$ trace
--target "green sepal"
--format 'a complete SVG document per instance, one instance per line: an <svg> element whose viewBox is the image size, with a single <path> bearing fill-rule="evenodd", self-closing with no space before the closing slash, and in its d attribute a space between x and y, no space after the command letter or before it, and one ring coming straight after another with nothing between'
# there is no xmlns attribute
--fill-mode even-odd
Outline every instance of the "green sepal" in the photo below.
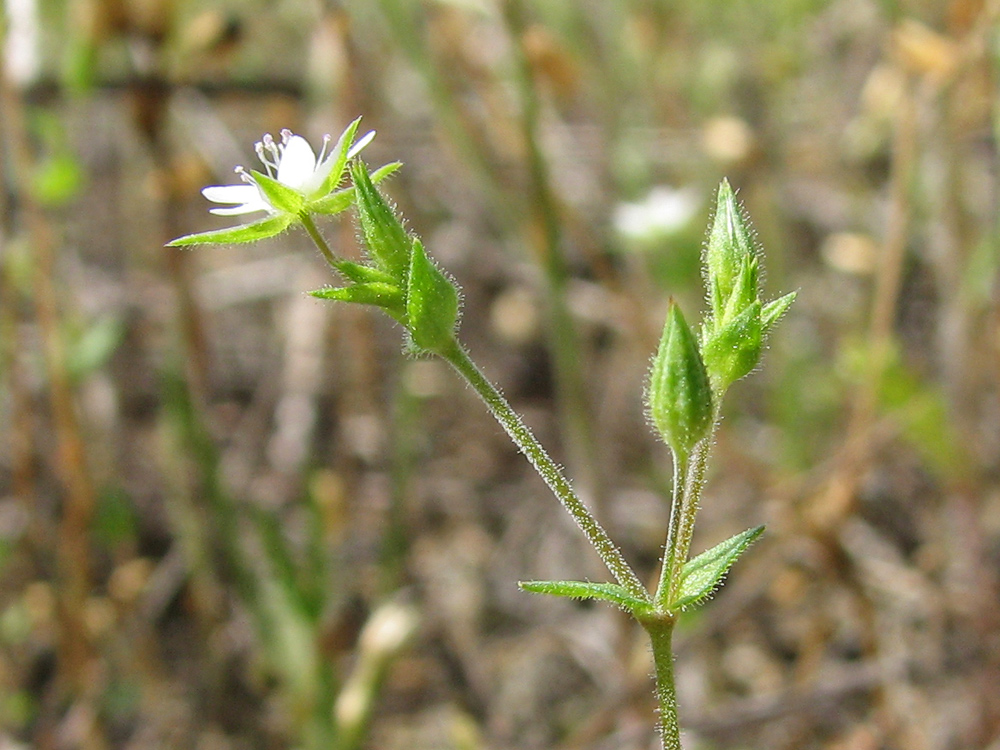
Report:
<svg viewBox="0 0 1000 750"><path fill-rule="evenodd" d="M765 527L762 525L743 532L702 553L689 561L682 568L680 585L677 598L667 607L674 612L687 607L701 605L721 585L723 578L743 552L763 533Z"/></svg>
<svg viewBox="0 0 1000 750"><path fill-rule="evenodd" d="M667 444L678 455L688 455L695 444L710 432L714 417L710 380L696 341L677 304L671 301L661 340L652 365L646 396L649 416Z"/></svg>
<svg viewBox="0 0 1000 750"><path fill-rule="evenodd" d="M395 286L394 279L388 274L376 268L346 260L338 260L335 267L338 272L347 279L356 283L381 283Z"/></svg>
<svg viewBox="0 0 1000 750"><path fill-rule="evenodd" d="M256 170L250 170L249 174L269 204L279 211L298 215L305 206L304 196L298 191Z"/></svg>
<svg viewBox="0 0 1000 750"><path fill-rule="evenodd" d="M652 607L650 602L637 598L631 594L623 587L617 584L607 583L596 583L577 581L531 581L518 583L519 588L528 592L545 594L583 600L602 600L613 604L628 612L635 614L649 611Z"/></svg>
<svg viewBox="0 0 1000 750"><path fill-rule="evenodd" d="M408 327L414 344L421 349L441 354L453 343L459 316L459 297L456 287L435 265L427 256L420 240L413 240L406 300Z"/></svg>
<svg viewBox="0 0 1000 750"><path fill-rule="evenodd" d="M409 270L412 241L407 234L400 221L375 187L366 166L359 160L355 160L352 167L352 177L356 191L356 202L363 235L371 258L379 268L390 274L400 287L405 286L406 276Z"/></svg>
<svg viewBox="0 0 1000 750"><path fill-rule="evenodd" d="M404 296L401 290L393 284L377 282L350 285L345 287L327 288L311 291L310 295L316 298L373 305L383 309L396 320L405 325L405 307Z"/></svg>
<svg viewBox="0 0 1000 750"><path fill-rule="evenodd" d="M282 213L277 215L269 216L256 222L225 229L193 234L180 237L169 242L167 246L174 247L204 244L236 244L256 241L274 236L286 230L296 219L295 215Z"/></svg>
<svg viewBox="0 0 1000 750"><path fill-rule="evenodd" d="M716 319L721 319L747 257L756 255L751 234L728 181L724 179L718 190L716 208L706 247L704 260L713 313Z"/></svg>
<svg viewBox="0 0 1000 750"><path fill-rule="evenodd" d="M354 142L362 118L358 117L346 127L332 150L330 158L334 160L333 165L321 188L320 193L326 195L333 192L337 187L342 179L347 162L347 156Z"/></svg>
<svg viewBox="0 0 1000 750"><path fill-rule="evenodd" d="M761 320L761 305L759 301L755 301L724 326L708 334L702 348L705 366L709 374L716 393L723 391L730 385L752 371L759 362L763 345L763 336Z"/></svg>
<svg viewBox="0 0 1000 750"><path fill-rule="evenodd" d="M717 328L725 325L758 300L758 289L759 259L754 255L749 255L744 257L741 263L740 271L736 278L733 289L726 303L721 319L713 320L712 324Z"/></svg>
<svg viewBox="0 0 1000 750"><path fill-rule="evenodd" d="M306 204L306 210L312 214L332 215L342 212L351 206L356 201L356 192L354 186L330 193L323 197ZM377 184L397 170L402 166L401 162L392 162L371 173L370 177L373 184Z"/></svg>
<svg viewBox="0 0 1000 750"><path fill-rule="evenodd" d="M339 191L330 193L319 199L306 203L305 210L310 213L324 215L334 215L342 212L348 209L355 202L355 192L354 188L346 188Z"/></svg>
<svg viewBox="0 0 1000 750"><path fill-rule="evenodd" d="M766 336L772 327L783 315L789 308L796 298L798 292L791 292L765 305L762 310L761 315L761 325L763 334Z"/></svg>

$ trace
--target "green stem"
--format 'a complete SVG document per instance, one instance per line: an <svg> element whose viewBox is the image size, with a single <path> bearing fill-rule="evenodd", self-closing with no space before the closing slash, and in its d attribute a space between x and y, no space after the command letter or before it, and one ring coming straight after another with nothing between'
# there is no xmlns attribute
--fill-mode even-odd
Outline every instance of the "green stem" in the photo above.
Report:
<svg viewBox="0 0 1000 750"><path fill-rule="evenodd" d="M705 478L712 436L710 435L695 446L687 466L687 472L683 482L683 493L680 508L678 529L673 552L668 598L671 602L677 598L681 581L681 570L688 559L697 512L705 482Z"/></svg>
<svg viewBox="0 0 1000 750"><path fill-rule="evenodd" d="M630 594L644 601L649 601L649 594L623 556L593 515L576 494L560 469L496 388L482 373L457 341L453 341L452 345L442 355L468 382L487 405L495 417L517 446L522 451L582 530L614 577Z"/></svg>
<svg viewBox="0 0 1000 750"><path fill-rule="evenodd" d="M661 617L655 619L643 620L642 624L650 636L655 667L656 693L658 704L658 722L663 750L681 750L680 731L678 717L676 692L673 666L672 635L675 622L674 617Z"/></svg>
<svg viewBox="0 0 1000 750"><path fill-rule="evenodd" d="M313 241L323 256L325 261L335 270L339 271L341 263L340 259L335 255L329 245L316 226L311 215L307 213L303 213L300 217L301 222Z"/></svg>
<svg viewBox="0 0 1000 750"><path fill-rule="evenodd" d="M673 465L674 471L673 480L671 510L662 563L660 578L654 598L655 608L659 611L666 611L669 607L672 590L672 582L677 576L675 572L675 563L678 555L677 544L680 533L681 526L683 498L686 485L689 462L689 455L674 453Z"/></svg>

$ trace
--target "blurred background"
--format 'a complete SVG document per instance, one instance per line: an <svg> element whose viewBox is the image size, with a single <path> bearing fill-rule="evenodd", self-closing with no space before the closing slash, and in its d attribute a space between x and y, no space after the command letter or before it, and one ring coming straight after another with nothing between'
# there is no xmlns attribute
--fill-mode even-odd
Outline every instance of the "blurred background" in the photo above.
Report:
<svg viewBox="0 0 1000 750"><path fill-rule="evenodd" d="M766 300L797 288L798 300L771 338L762 369L729 391L694 546L696 552L756 523L769 527L710 605L683 618L677 639L680 706L689 749L996 750L1000 747L1000 305L998 198L1000 4L994 0L102 0L4 0L0 125L0 749L641 749L658 746L646 635L617 610L519 593L518 579L608 579L583 537L469 390L441 362L404 357L399 329L378 311L318 302L303 293L335 281L300 230L255 245L164 249L174 236L228 225L208 212L200 187L235 182L235 165L254 166L253 142L286 126L317 143L360 115L379 135L363 155L374 167L399 158L406 166L383 186L433 255L464 287L463 342L563 465L643 577L653 580L666 526L671 467L643 418L642 387L670 295L695 319L704 305L698 261L716 185L728 176L753 219L766 259ZM357 257L356 228L346 215L321 226L337 253Z"/></svg>

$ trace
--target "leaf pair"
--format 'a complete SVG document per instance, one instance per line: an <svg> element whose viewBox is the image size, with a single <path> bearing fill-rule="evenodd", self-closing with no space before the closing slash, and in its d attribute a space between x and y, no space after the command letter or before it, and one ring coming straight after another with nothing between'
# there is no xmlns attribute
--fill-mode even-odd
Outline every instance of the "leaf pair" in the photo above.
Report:
<svg viewBox="0 0 1000 750"><path fill-rule="evenodd" d="M677 596L667 605L665 613L656 613L651 599L639 599L617 584L574 581L535 581L519 583L520 588L526 591L577 599L602 600L615 605L628 612L638 619L654 614L676 615L682 610L699 606L704 603L721 584L726 574L740 556L764 531L764 526L758 526L735 536L693 558L683 566Z"/></svg>

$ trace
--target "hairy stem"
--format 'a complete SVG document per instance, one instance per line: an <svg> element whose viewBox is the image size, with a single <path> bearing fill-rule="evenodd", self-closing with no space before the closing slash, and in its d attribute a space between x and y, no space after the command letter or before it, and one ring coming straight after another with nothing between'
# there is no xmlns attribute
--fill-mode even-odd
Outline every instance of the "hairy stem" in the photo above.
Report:
<svg viewBox="0 0 1000 750"><path fill-rule="evenodd" d="M325 261L335 270L339 270L341 263L317 228L312 218L312 216L306 213L300 217L302 223L307 232L314 243L320 251Z"/></svg>
<svg viewBox="0 0 1000 750"><path fill-rule="evenodd" d="M485 377L457 341L453 341L451 348L442 355L467 381L484 401L500 424L518 447L522 451L582 530L614 577L630 594L645 601L649 601L649 594L623 556L585 504L578 498L565 476L499 391Z"/></svg>
<svg viewBox="0 0 1000 750"><path fill-rule="evenodd" d="M642 624L650 636L655 667L656 693L658 705L658 722L663 750L681 750L681 746L673 665L672 638L675 621L673 617L660 617L655 619L643 620Z"/></svg>

